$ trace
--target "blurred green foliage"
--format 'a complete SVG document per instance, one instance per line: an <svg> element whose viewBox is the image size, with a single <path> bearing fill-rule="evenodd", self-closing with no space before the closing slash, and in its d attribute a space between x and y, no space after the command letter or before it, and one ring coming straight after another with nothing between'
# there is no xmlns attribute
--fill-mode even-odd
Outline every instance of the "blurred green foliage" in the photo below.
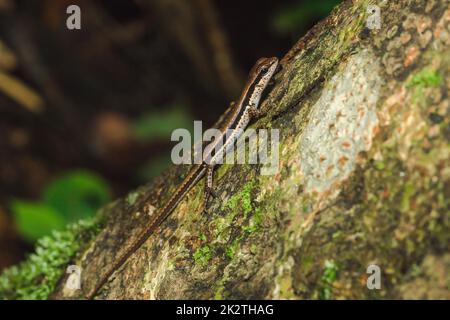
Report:
<svg viewBox="0 0 450 320"><path fill-rule="evenodd" d="M143 115L133 124L132 129L133 135L138 141L146 142L157 139L170 137L173 130L177 128L185 128L189 130L193 127L193 123L192 116L187 112L185 108L180 105L176 105L165 108L167 110L156 112L148 112Z"/></svg>
<svg viewBox="0 0 450 320"><path fill-rule="evenodd" d="M68 173L56 180L47 187L44 192L43 199L44 203L53 208L63 216L66 222L73 222L85 218L93 216L99 208L110 200L110 192L108 184L104 180L94 173L79 170Z"/></svg>
<svg viewBox="0 0 450 320"><path fill-rule="evenodd" d="M34 242L39 238L49 233L53 230L60 230L65 224L63 217L57 211L43 203L35 202L29 202L20 200L16 200L11 203L11 208L14 214L15 221L18 229L23 238L30 242Z"/></svg>
<svg viewBox="0 0 450 320"><path fill-rule="evenodd" d="M140 167L137 173L137 178L139 182L145 183L155 178L159 175L172 164L172 161L169 153L164 155L156 156L152 158L149 162L145 163L142 167Z"/></svg>
<svg viewBox="0 0 450 320"><path fill-rule="evenodd" d="M286 35L290 35L297 37L304 33L310 24L314 21L326 17L336 5L342 1L340 0L324 0L320 1L315 1L299 2L299 3L284 7L277 13L275 15L272 22L273 27L279 34Z"/></svg>
<svg viewBox="0 0 450 320"><path fill-rule="evenodd" d="M94 216L95 212L103 205L110 201L111 197L111 193L108 185L104 180L94 173L83 170L78 170L67 173L47 186L43 194L41 201L34 202L22 200L15 200L11 202L11 209L13 213L17 227L22 236L29 242L33 242L42 237L49 234L54 230L61 230L69 223L75 222L82 219Z"/></svg>
<svg viewBox="0 0 450 320"><path fill-rule="evenodd" d="M175 104L165 108L165 111L153 112L148 112L143 115L133 124L132 129L133 135L138 141L147 142L157 139L169 139L174 129L180 128L184 128L191 132L193 131L193 120L192 116L182 104ZM148 162L138 169L137 176L138 181L143 183L151 180L156 177L169 167L172 162L170 158L170 153L165 153L160 155L156 155Z"/></svg>

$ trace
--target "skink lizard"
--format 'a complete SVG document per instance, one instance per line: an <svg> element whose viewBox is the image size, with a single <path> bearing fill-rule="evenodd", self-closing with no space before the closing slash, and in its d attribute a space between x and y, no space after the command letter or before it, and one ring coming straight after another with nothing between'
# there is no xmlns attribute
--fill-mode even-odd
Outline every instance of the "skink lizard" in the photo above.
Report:
<svg viewBox="0 0 450 320"><path fill-rule="evenodd" d="M119 257L107 270L101 277L100 280L90 292L86 295L87 299L93 299L102 286L106 283L111 275L122 266L133 253L138 250L154 231L172 212L192 187L206 174L205 195L205 200L204 207L206 208L210 195L214 195L212 188L214 167L220 163L222 157L232 148L251 120L261 115L261 111L259 107L260 100L264 90L277 70L278 60L275 56L270 58L260 58L250 72L248 80L240 97L237 103L232 104L226 114L222 125L218 126L222 134L221 139L216 139L205 148L203 162L193 166L185 178L163 207L152 216L147 226ZM220 140L223 144L218 148L215 147Z"/></svg>

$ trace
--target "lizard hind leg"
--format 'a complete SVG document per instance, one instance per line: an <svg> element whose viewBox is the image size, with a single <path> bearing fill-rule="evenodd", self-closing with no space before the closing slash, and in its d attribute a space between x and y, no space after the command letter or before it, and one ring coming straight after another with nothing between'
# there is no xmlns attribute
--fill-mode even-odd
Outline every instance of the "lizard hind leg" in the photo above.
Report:
<svg viewBox="0 0 450 320"><path fill-rule="evenodd" d="M211 196L215 198L217 197L216 193L213 190L213 182L214 166L209 166L207 167L206 176L205 188L204 199L204 208L203 213L208 213L209 200Z"/></svg>

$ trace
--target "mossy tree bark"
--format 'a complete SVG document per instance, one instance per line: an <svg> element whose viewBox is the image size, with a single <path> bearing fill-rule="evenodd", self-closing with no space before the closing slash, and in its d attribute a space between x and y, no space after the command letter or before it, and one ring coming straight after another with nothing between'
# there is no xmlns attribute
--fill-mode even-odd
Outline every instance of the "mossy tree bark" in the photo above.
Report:
<svg viewBox="0 0 450 320"><path fill-rule="evenodd" d="M345 1L325 20L314 27L282 60L282 70L276 75L276 84L262 106L269 114L254 124L254 128L280 129L279 172L271 176L260 175L260 166L250 165L222 166L216 174L216 187L219 197L213 200L209 215L202 214L203 182L195 187L165 222L110 280L96 298L131 299L295 298L450 298L449 210L450 192L450 2L444 0L358 1ZM141 205L159 208L175 189L186 168L173 168L163 177L105 208L106 226L85 251L79 253L76 263L82 266L82 289L87 292L97 281L102 272L145 225L149 217L139 213ZM381 290L369 290L366 285L367 266L377 264L381 270ZM367 6L377 4L381 10L381 30L366 28ZM82 298L82 292L65 289L63 276L53 294L52 298Z"/></svg>

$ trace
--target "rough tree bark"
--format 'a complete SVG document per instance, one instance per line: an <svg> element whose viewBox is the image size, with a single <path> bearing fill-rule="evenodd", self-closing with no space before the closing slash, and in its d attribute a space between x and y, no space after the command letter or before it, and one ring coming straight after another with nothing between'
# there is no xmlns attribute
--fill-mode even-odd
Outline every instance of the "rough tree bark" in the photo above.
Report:
<svg viewBox="0 0 450 320"><path fill-rule="evenodd" d="M209 215L201 214L203 183L195 187L167 220L110 280L97 298L110 299L132 299L295 298L450 298L449 210L450 186L450 2L445 0L359 1L346 1L301 39L282 60L282 70L276 75L276 85L262 105L269 113L253 127L280 129L280 171L274 176L260 175L260 166L250 165L222 166L216 174L216 187L219 197L213 200ZM105 227L85 251L79 253L75 262L83 267L83 290L88 292L102 272L145 225L149 217L139 213L140 204L160 207L176 187L186 168L174 167L164 176L104 209ZM381 267L381 290L368 290L366 269L371 263ZM372 3L381 8L381 30L366 28L367 8ZM65 289L63 276L53 294L52 298L81 298L80 292Z"/></svg>

